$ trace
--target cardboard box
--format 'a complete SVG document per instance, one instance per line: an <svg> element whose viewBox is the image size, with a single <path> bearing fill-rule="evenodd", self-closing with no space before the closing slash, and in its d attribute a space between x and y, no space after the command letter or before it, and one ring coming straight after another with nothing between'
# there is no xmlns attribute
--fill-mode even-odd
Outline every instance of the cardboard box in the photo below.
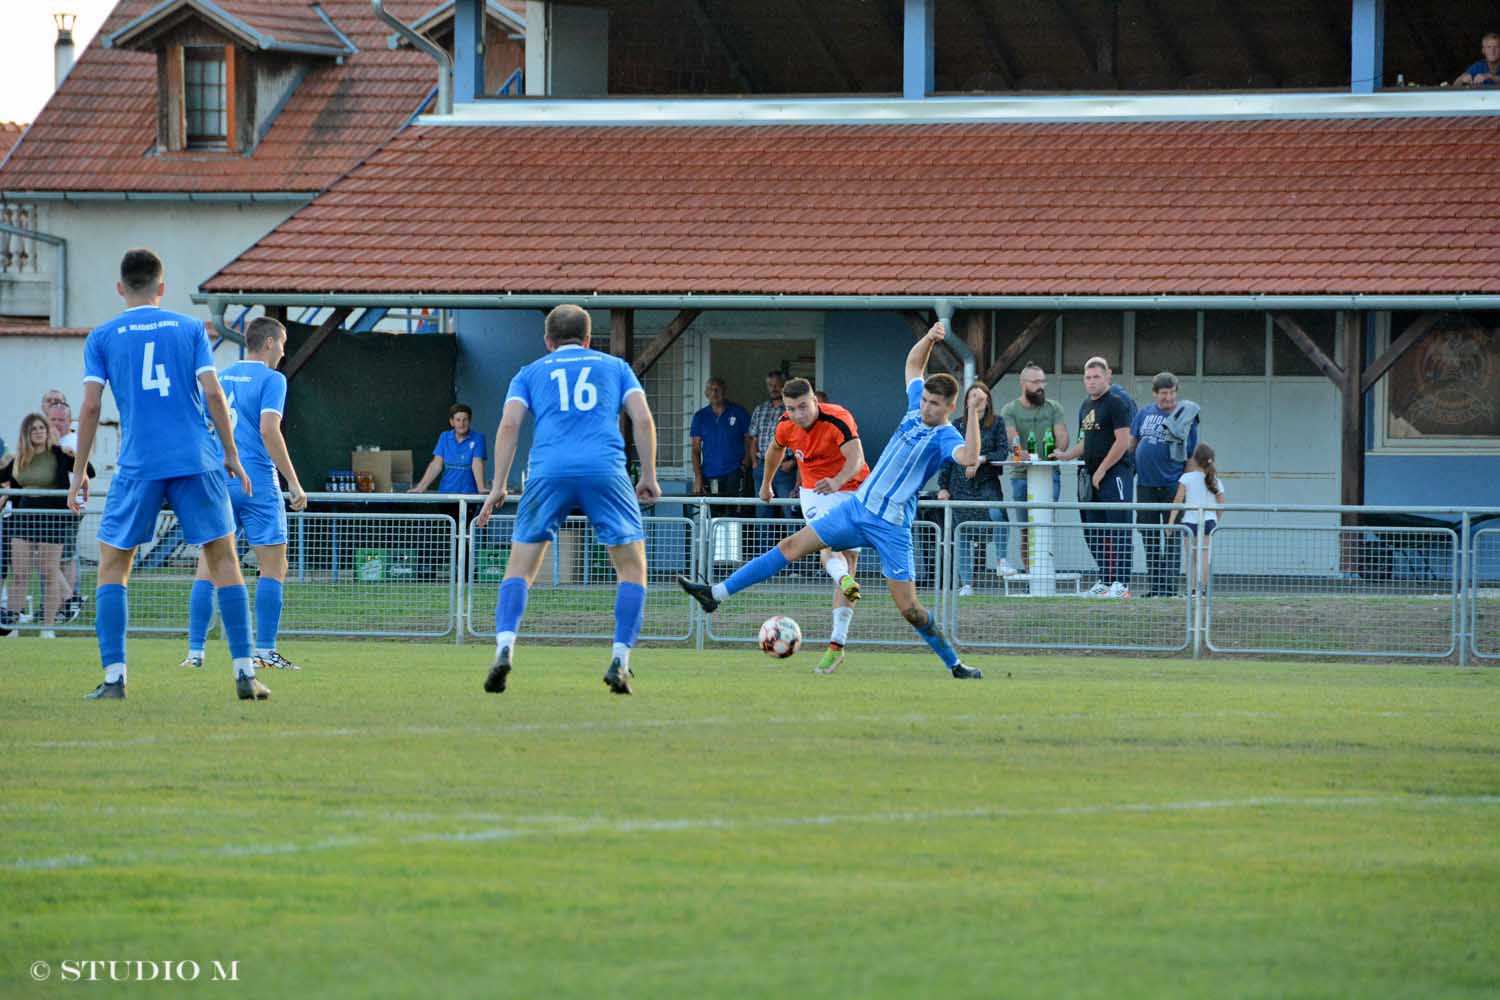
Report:
<svg viewBox="0 0 1500 1000"><path fill-rule="evenodd" d="M383 451L357 451L351 454L351 469L357 474L362 471L368 472L374 481L376 492L392 492L394 483L413 484L413 459L411 450L401 450Z"/></svg>

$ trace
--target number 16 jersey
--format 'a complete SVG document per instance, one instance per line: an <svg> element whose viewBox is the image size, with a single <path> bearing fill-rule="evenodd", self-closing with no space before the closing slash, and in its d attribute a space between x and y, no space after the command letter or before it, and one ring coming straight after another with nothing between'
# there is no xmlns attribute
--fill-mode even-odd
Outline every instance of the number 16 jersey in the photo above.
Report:
<svg viewBox="0 0 1500 1000"><path fill-rule="evenodd" d="M85 381L110 386L120 412L122 441L116 469L121 476L136 480L169 479L212 471L220 465L207 425L199 374L214 371L210 346L201 320L154 306L138 306L127 310L90 332L84 347Z"/></svg>
<svg viewBox="0 0 1500 1000"><path fill-rule="evenodd" d="M644 392L630 365L622 359L577 345L565 345L522 368L511 381L505 401L518 400L530 410L535 423L528 464L529 476L555 478L625 473L624 442L620 432L618 414L628 394Z"/></svg>

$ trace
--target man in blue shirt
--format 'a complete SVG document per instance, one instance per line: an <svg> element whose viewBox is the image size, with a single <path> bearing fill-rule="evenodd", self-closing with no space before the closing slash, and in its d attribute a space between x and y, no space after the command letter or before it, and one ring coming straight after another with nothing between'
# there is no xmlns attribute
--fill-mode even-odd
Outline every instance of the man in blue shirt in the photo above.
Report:
<svg viewBox="0 0 1500 1000"><path fill-rule="evenodd" d="M136 547L153 537L164 501L176 513L187 542L201 546L218 593L220 612L231 651L237 696L245 700L266 700L271 692L256 679L251 649L249 604L233 538L233 516L223 471L248 494L253 492L234 442L229 408L214 369L208 340L201 320L159 308L164 289L162 262L151 250L135 249L124 254L117 291L125 299L126 311L90 332L84 347L85 388L73 477L66 502L75 513L82 513L88 498L88 461L95 441L105 384L112 388L120 416L122 446L97 535L100 549L96 598L96 627L105 679L88 697L92 699L124 699L126 692L127 585ZM223 444L221 453L210 437L205 409Z"/></svg>
<svg viewBox="0 0 1500 1000"><path fill-rule="evenodd" d="M1483 36L1482 41L1483 58L1473 64L1454 81L1455 85L1464 86L1487 87L1500 86L1500 33L1492 32Z"/></svg>
<svg viewBox="0 0 1500 1000"><path fill-rule="evenodd" d="M938 374L923 379L931 349L947 335L940 321L911 350L905 363L908 408L875 466L849 502L843 503L740 568L725 581L711 585L678 576L679 585L710 614L730 596L773 576L797 560L827 547L837 553L869 545L876 549L890 594L906 620L915 628L956 679L979 679L981 671L965 666L917 597L913 568L912 526L917 509L917 492L947 458L962 466L975 465L981 452L981 414L984 396L973 393L965 437L948 422L958 400L959 384L951 375ZM845 596L856 601L860 593L852 577L845 577Z"/></svg>
<svg viewBox="0 0 1500 1000"><path fill-rule="evenodd" d="M725 382L717 376L708 378L704 394L710 404L694 413L690 428L695 495L722 496L739 496L744 494L743 485L745 471L750 468L752 458L750 417L743 407L727 400Z"/></svg>
<svg viewBox="0 0 1500 1000"><path fill-rule="evenodd" d="M449 409L450 430L442 433L434 449L433 457L419 482L407 492L423 493L439 475L438 492L469 494L485 492L484 479L484 463L488 456L484 437L471 433L472 410L467 404L458 403Z"/></svg>
<svg viewBox="0 0 1500 1000"><path fill-rule="evenodd" d="M496 610L496 650L483 690L496 694L505 691L517 633L531 585L561 524L575 507L582 509L607 551L618 575L612 659L603 681L614 694L631 695L629 655L644 622L647 568L640 503L652 504L661 496L656 477L656 434L654 420L641 385L627 361L590 349L590 315L577 305L561 305L549 312L543 329L548 355L522 368L510 383L496 437L494 483L474 523L481 530L507 495L507 482L517 447L519 431L528 411L535 422L527 482L519 503L505 576L500 586ZM633 487L629 480L619 418L622 408L630 420L641 475Z"/></svg>
<svg viewBox="0 0 1500 1000"><path fill-rule="evenodd" d="M1178 380L1171 372L1160 372L1153 378L1154 405L1142 406L1132 421L1131 434L1136 470L1136 501L1145 504L1169 504L1174 502L1187 457L1196 447L1198 439L1197 420L1192 420L1185 445L1168 433L1168 420L1178 408ZM1141 530L1150 585L1146 597L1173 596L1180 558L1179 535L1162 530ZM1163 510L1139 510L1136 523L1146 525L1167 523L1170 512Z"/></svg>
<svg viewBox="0 0 1500 1000"><path fill-rule="evenodd" d="M293 465L281 429L287 394L287 379L276 369L285 355L286 330L277 320L263 316L249 322L245 332L246 358L224 370L218 377L229 405L235 443L253 491L248 494L227 484L236 525L257 554L258 579L255 594L255 663L258 668L301 669L278 652L277 645L287 567L288 522L277 476L278 469L287 482L292 511L304 510L307 499ZM213 589L206 558L201 553L189 604L188 655L182 665L197 668L203 666L206 636L212 615Z"/></svg>

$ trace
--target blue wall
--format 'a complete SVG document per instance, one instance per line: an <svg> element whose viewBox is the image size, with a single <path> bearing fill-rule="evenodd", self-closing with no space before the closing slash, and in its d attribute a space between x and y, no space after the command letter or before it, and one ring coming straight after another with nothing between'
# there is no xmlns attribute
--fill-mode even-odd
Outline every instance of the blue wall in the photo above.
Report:
<svg viewBox="0 0 1500 1000"><path fill-rule="evenodd" d="M458 351L455 380L456 400L467 404L474 409L474 430L486 438L488 446L492 449L507 389L511 379L519 368L546 353L542 338L544 313L530 310L464 310L458 312L456 324ZM518 483L530 442L530 422L523 427L511 478L512 485ZM487 466L487 476L494 476L493 458ZM427 459L418 459L418 467Z"/></svg>
<svg viewBox="0 0 1500 1000"><path fill-rule="evenodd" d="M1374 506L1500 506L1500 455L1457 456L1387 455L1370 454L1366 456L1365 503Z"/></svg>
<svg viewBox="0 0 1500 1000"><path fill-rule="evenodd" d="M867 462L873 467L890 434L899 423L906 409L903 379L904 360L915 340L905 320L892 313L841 312L827 313L824 338L823 385L831 401L850 409L859 425Z"/></svg>

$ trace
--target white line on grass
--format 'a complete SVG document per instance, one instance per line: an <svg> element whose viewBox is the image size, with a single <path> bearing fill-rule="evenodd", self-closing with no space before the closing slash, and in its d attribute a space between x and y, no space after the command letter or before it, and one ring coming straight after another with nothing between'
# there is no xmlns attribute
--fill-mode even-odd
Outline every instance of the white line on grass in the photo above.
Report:
<svg viewBox="0 0 1500 1000"><path fill-rule="evenodd" d="M994 807L948 810L906 810L759 818L706 817L669 819L637 819L598 817L515 817L509 825L464 831L442 830L387 837L365 835L331 837L303 842L227 845L177 850L130 851L102 857L81 854L13 860L2 867L17 871L40 871L97 866L120 867L145 863L158 864L215 857L283 856L349 848L392 847L438 843L479 843L535 837L641 834L645 833L722 832L858 825L893 825L958 820L1001 820L1218 811L1268 808L1321 810L1394 806L1427 809L1433 808L1500 805L1500 795L1468 796L1379 796L1311 797L1276 796L1149 803L1125 803L1026 809Z"/></svg>

